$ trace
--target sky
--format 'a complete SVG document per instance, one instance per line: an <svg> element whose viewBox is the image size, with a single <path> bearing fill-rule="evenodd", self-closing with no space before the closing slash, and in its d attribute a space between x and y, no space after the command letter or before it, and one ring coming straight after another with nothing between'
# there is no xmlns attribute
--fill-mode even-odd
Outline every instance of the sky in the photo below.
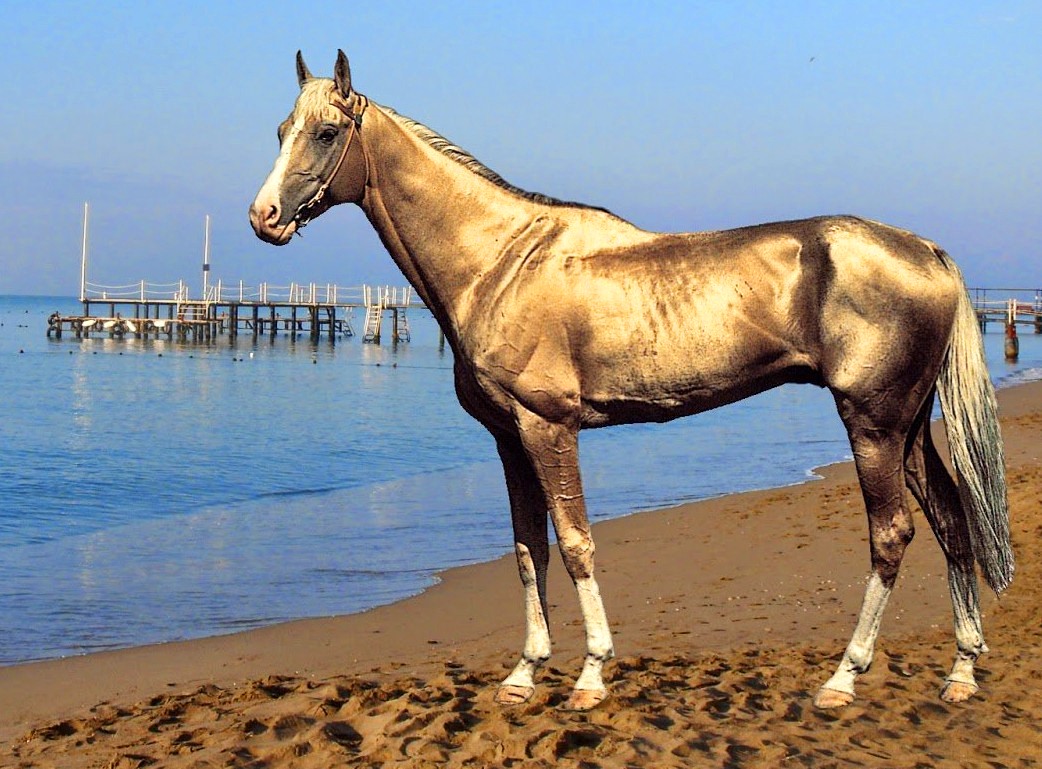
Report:
<svg viewBox="0 0 1042 769"><path fill-rule="evenodd" d="M349 55L356 90L437 130L520 188L606 207L642 228L665 231L709 230L824 214L851 213L905 227L940 243L957 260L973 287L1042 287L1042 2L549 2L354 3L350 2L71 2L4 0L0 67L0 205L6 224L0 243L0 294L79 295L83 205L91 207L89 282L106 285L185 280L200 293L205 216L212 216L211 277L227 283L405 283L357 207L344 205L325 214L289 245L278 249L255 239L246 212L277 155L276 129L298 94L293 55L301 48L313 74L330 76L339 47Z"/></svg>

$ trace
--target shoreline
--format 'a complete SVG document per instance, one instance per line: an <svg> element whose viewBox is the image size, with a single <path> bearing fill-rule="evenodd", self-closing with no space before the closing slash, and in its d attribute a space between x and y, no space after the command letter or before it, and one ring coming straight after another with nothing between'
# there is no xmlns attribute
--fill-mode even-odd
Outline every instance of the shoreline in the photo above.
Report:
<svg viewBox="0 0 1042 769"><path fill-rule="evenodd" d="M870 563L863 507L851 461L813 469L817 477L784 487L727 495L660 510L637 512L594 524L599 579L620 660L613 665L622 683L633 677L634 658L661 662L676 654L754 656L766 665L773 649L783 656L812 643L829 655L840 654L852 629ZM493 561L439 572L438 583L418 595L357 614L289 622L233 634L0 667L0 759L14 741L50 722L70 723L104 707L140 712L144 702L210 688L233 693L262 680L285 677L317 685L333 680L440 680L449 664L489 682L512 666L523 640L523 600L512 553ZM921 515L917 514L918 536L909 549L882 629L880 657L904 652L919 639L940 639L941 651L932 661L946 669L954 647L943 557ZM1042 510L1024 510L1021 498L1042 474L1042 382L1029 382L998 391L1014 511L1042 524ZM582 628L575 596L557 555L551 562L549 594L554 652L545 678L575 680L582 658ZM1015 601L998 601L982 589L986 633ZM995 651L982 660L985 670L1010 667L1012 651L988 639ZM1010 595L1033 589L1018 542L1019 571ZM803 670L811 692L832 662L826 657L820 667ZM543 709L561 684L551 685L539 701ZM1000 674L993 672L981 681L986 691ZM130 714L116 723L132 723Z"/></svg>

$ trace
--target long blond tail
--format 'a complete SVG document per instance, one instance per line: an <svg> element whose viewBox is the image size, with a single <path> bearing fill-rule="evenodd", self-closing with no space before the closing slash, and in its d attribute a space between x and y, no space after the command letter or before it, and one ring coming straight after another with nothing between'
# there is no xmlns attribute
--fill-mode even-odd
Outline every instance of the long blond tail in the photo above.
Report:
<svg viewBox="0 0 1042 769"><path fill-rule="evenodd" d="M957 267L947 254L940 252L940 256L957 276L962 289L949 344L937 384L952 460L957 474L960 497L968 521L973 553L988 584L998 593L1010 585L1014 572L1014 558L1010 538L1008 505L1005 478L1003 445L998 423L995 393L988 374L978 320Z"/></svg>

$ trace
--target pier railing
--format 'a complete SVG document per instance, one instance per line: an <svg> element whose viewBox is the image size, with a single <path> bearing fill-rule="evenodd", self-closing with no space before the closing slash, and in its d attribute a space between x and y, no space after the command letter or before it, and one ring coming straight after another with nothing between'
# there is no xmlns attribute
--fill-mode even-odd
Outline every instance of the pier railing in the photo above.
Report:
<svg viewBox="0 0 1042 769"><path fill-rule="evenodd" d="M1042 289L974 288L969 290L973 304L979 315L994 318L1012 314L1038 315L1042 313Z"/></svg>
<svg viewBox="0 0 1042 769"><path fill-rule="evenodd" d="M979 314L986 314L990 316L1000 315L1009 312L1011 307L1016 313L1035 314L1042 313L1042 289L988 288L970 288L969 292L973 305Z"/></svg>
<svg viewBox="0 0 1042 769"><path fill-rule="evenodd" d="M288 285L274 285L265 282L255 286L246 285L243 281L229 285L219 281L208 289L205 301L221 303L235 302L241 304L282 304L348 306L362 306L365 286L340 286L336 284L300 283L293 282Z"/></svg>
<svg viewBox="0 0 1042 769"><path fill-rule="evenodd" d="M220 280L208 287L202 300L192 300L188 285L182 280L175 283L155 283L144 281L121 285L106 285L87 282L84 286L84 302L183 303L197 301L215 304L304 305L347 307L361 307L380 306L386 308L423 308L423 304L410 287L361 285L357 286L343 286L336 284L301 283L293 282L287 285L277 285L264 282L251 286L242 281L229 284Z"/></svg>
<svg viewBox="0 0 1042 769"><path fill-rule="evenodd" d="M976 307L989 307L1004 306L1011 298L1020 303L1029 305L1036 309L1042 309L1042 288L1027 289L1023 288L968 288L971 299Z"/></svg>
<svg viewBox="0 0 1042 769"><path fill-rule="evenodd" d="M1042 289L988 288L970 288L969 292L981 331L986 332L989 322L998 322L1004 327L1006 336L1005 345L1006 359L1016 360L1019 350L1019 341L1017 337L1017 325L1031 326L1035 334L1042 334Z"/></svg>
<svg viewBox="0 0 1042 769"><path fill-rule="evenodd" d="M150 283L143 280L136 283L112 286L85 282L83 294L84 299L92 301L119 301L123 300L143 302L176 302L188 300L189 292L187 284L182 280L175 283Z"/></svg>

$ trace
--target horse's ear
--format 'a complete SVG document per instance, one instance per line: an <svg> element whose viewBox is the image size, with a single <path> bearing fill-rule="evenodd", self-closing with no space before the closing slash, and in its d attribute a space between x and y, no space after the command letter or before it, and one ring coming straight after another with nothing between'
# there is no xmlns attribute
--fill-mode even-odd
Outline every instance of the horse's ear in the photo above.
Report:
<svg viewBox="0 0 1042 769"><path fill-rule="evenodd" d="M303 58L301 51L299 49L296 55L296 67L299 86L302 88L306 82L313 78Z"/></svg>
<svg viewBox="0 0 1042 769"><path fill-rule="evenodd" d="M337 90L344 99L349 99L352 89L350 68L348 60L343 51L338 49L338 55L334 71L334 79Z"/></svg>

